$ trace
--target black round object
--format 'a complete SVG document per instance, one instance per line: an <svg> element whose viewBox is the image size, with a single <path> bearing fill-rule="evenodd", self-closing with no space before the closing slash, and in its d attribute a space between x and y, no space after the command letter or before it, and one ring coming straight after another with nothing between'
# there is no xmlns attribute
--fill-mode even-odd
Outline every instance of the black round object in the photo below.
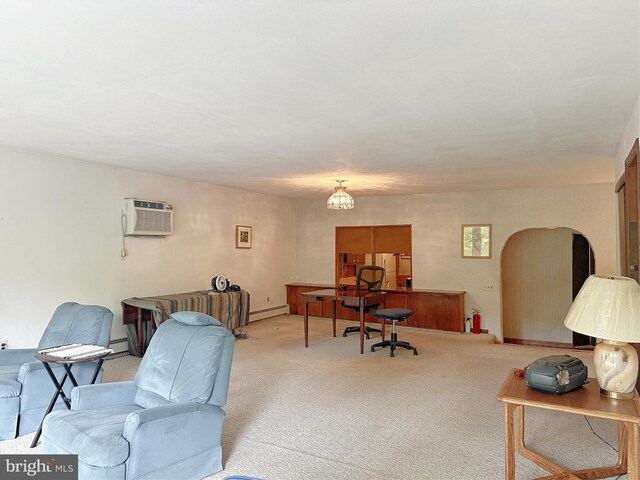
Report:
<svg viewBox="0 0 640 480"><path fill-rule="evenodd" d="M228 284L228 280L223 276L222 275L218 275L218 276L213 277L211 281L211 285L212 289L218 292L222 292L226 289Z"/></svg>

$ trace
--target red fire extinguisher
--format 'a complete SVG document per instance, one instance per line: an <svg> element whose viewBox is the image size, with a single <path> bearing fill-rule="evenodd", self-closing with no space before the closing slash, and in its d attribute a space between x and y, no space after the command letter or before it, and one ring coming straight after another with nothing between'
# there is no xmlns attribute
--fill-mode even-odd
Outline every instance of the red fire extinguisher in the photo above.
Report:
<svg viewBox="0 0 640 480"><path fill-rule="evenodd" d="M480 315L478 311L474 309L473 312L472 320L473 324L472 331L475 335L481 333L480 322Z"/></svg>

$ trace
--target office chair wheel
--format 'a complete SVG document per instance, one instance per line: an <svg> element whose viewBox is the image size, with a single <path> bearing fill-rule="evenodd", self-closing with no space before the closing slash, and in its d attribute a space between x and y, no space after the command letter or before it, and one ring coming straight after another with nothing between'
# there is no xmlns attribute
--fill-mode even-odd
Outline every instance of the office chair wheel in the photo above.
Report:
<svg viewBox="0 0 640 480"><path fill-rule="evenodd" d="M413 353L414 356L417 356L418 354L417 350L414 350Z"/></svg>
<svg viewBox="0 0 640 480"><path fill-rule="evenodd" d="M371 352L375 352L375 348L373 347L371 347Z"/></svg>
<svg viewBox="0 0 640 480"><path fill-rule="evenodd" d="M365 333L366 339L369 340L370 340L370 336L366 331Z"/></svg>
<svg viewBox="0 0 640 480"><path fill-rule="evenodd" d="M343 337L347 337L347 333L345 332L343 332Z"/></svg>
<svg viewBox="0 0 640 480"><path fill-rule="evenodd" d="M391 349L390 356L391 357L395 357L394 351L392 350Z"/></svg>

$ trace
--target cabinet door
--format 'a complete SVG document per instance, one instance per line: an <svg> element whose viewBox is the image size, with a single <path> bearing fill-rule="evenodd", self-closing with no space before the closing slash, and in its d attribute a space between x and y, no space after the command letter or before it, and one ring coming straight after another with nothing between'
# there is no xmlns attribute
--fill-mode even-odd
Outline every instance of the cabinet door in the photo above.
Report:
<svg viewBox="0 0 640 480"><path fill-rule="evenodd" d="M463 318L464 314L463 300L463 296L455 295L441 295L441 303L442 307L441 314L439 321L439 329L447 331L458 332L463 332L464 330Z"/></svg>
<svg viewBox="0 0 640 480"><path fill-rule="evenodd" d="M377 253L393 253L406 254L410 255L412 251L411 230L411 225L390 225L388 226L375 226L373 234L374 250Z"/></svg>
<svg viewBox="0 0 640 480"><path fill-rule="evenodd" d="M408 295L407 300L407 307L414 312L407 320L407 325L412 327L425 328L448 331L459 332L463 332L463 315L464 307L460 295L445 295L434 293L415 292Z"/></svg>
<svg viewBox="0 0 640 480"><path fill-rule="evenodd" d="M412 310L413 314L407 319L407 325L413 327L434 329L438 329L438 319L440 308L440 302L437 296L425 293L411 293L407 299L407 308Z"/></svg>
<svg viewBox="0 0 640 480"><path fill-rule="evenodd" d="M371 251L371 242L372 230L370 226L364 227L336 227L336 249L337 253L362 253Z"/></svg>
<svg viewBox="0 0 640 480"><path fill-rule="evenodd" d="M384 308L407 308L407 294L401 293L386 293L383 298L383 302Z"/></svg>

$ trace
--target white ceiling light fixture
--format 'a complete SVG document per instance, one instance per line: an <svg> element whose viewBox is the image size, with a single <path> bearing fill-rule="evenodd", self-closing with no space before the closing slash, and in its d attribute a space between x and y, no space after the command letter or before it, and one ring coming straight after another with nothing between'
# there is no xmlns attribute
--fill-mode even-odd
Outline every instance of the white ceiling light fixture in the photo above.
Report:
<svg viewBox="0 0 640 480"><path fill-rule="evenodd" d="M346 187L342 186L343 180L335 180L340 184L334 188L334 193L328 198L327 203L327 209L337 210L350 209L354 209L354 200L346 191Z"/></svg>

